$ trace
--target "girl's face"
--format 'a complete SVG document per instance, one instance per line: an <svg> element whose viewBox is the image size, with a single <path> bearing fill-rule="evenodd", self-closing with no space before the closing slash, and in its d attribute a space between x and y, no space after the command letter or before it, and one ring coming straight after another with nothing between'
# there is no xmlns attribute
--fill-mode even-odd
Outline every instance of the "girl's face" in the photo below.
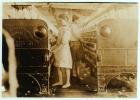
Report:
<svg viewBox="0 0 140 100"><path fill-rule="evenodd" d="M59 21L59 25L64 26L62 25L67 25L67 23L64 19L60 18L59 17L58 23Z"/></svg>

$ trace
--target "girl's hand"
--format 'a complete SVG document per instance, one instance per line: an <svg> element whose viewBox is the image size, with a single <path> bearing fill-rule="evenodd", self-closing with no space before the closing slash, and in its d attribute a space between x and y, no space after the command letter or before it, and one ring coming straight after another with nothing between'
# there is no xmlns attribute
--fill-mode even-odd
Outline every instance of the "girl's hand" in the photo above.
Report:
<svg viewBox="0 0 140 100"><path fill-rule="evenodd" d="M56 50L53 50L51 51L53 55L54 54L56 53Z"/></svg>
<svg viewBox="0 0 140 100"><path fill-rule="evenodd" d="M56 50L56 48L57 47L53 46L50 51L50 53L55 54Z"/></svg>

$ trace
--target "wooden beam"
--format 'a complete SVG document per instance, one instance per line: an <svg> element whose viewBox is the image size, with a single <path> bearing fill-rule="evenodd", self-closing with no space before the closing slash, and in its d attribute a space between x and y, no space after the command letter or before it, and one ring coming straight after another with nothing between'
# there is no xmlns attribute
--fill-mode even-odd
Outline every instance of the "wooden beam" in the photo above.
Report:
<svg viewBox="0 0 140 100"><path fill-rule="evenodd" d="M53 7L57 9L75 9L88 10L97 10L98 8L102 8L107 7L113 4L105 4L101 3L103 4L95 3L50 3L51 7ZM49 6L47 3L46 4L38 5L34 5L37 7L48 8Z"/></svg>

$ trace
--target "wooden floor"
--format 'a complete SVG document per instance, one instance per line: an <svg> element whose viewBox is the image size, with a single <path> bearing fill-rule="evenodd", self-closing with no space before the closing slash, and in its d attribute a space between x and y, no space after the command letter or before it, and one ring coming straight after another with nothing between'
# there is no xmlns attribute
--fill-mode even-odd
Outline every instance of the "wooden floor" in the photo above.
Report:
<svg viewBox="0 0 140 100"><path fill-rule="evenodd" d="M110 97L108 98L113 97L113 98L116 97L121 98L125 97L125 98L129 97L127 98L131 97L129 98L134 97L136 97L136 93L134 92L120 92L122 91L114 92L98 92L96 87L95 89L91 91L90 89L85 86L87 85L85 85L81 82L79 82L81 81L75 78L72 78L72 83L71 87L70 87L66 89L62 89L61 86L57 87L57 88L53 95L51 96L54 97L64 97L68 98L66 97L71 98L103 98Z"/></svg>
<svg viewBox="0 0 140 100"><path fill-rule="evenodd" d="M46 93L33 95L33 97L50 97L54 98L52 97L57 97L72 98L104 98L109 97L109 98L113 97L114 99L114 97L119 98L123 98L123 97L127 98L136 97L136 93L132 92L121 92L121 91L110 93L112 92L97 92L97 90L96 89L91 91L91 90L86 87L85 85L81 84L80 80L72 78L72 82L70 87L65 89L61 88L63 86L51 87L50 87L52 90L53 91L51 95L49 96Z"/></svg>
<svg viewBox="0 0 140 100"><path fill-rule="evenodd" d="M71 84L71 86L70 87L65 89L61 88L61 86L57 87L57 88L54 94L55 97L90 97L96 94L97 93L97 89L93 90L92 91L87 88L86 85L87 84L83 84L79 81L81 80L75 79L73 77Z"/></svg>

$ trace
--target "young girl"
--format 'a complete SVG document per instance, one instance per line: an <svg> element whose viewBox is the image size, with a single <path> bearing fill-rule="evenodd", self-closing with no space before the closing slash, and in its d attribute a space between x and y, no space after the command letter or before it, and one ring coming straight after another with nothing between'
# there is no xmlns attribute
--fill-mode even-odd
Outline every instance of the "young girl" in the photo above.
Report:
<svg viewBox="0 0 140 100"><path fill-rule="evenodd" d="M64 14L60 14L59 17L59 21L58 19L59 25L59 34L58 36L56 45L51 48L53 49L51 49L54 54L55 61L55 65L57 69L58 75L58 80L59 78L58 82L54 83L53 86L62 85L63 85L62 88L67 88L71 85L70 82L70 69L72 69L72 60L70 48L69 43L70 38L71 30L69 26L68 20L68 16L67 16ZM63 82L62 70L63 68L66 72L66 82L64 85Z"/></svg>

